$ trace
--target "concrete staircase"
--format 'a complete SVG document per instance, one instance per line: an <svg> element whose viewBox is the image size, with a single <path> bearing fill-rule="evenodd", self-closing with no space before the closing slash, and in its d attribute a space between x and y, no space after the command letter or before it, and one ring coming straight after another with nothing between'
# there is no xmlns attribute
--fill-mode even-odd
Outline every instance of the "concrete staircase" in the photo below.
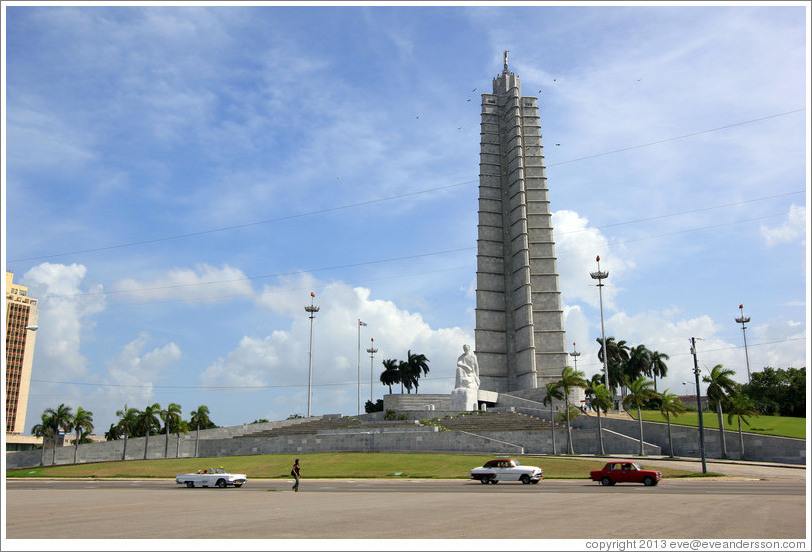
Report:
<svg viewBox="0 0 812 552"><path fill-rule="evenodd" d="M473 412L473 413L460 415L433 420L434 424L453 431L463 431L471 433L517 431L539 431L543 430L550 431L551 426L549 421L529 415L516 412Z"/></svg>

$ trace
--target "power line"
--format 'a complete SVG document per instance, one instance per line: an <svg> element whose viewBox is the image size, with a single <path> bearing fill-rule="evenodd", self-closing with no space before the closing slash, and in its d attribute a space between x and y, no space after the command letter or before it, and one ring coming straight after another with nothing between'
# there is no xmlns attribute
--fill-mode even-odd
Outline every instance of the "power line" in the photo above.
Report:
<svg viewBox="0 0 812 552"><path fill-rule="evenodd" d="M302 273L308 273L359 267L441 255L473 250L477 248L473 246L413 255L367 261L361 261L356 263L262 275L186 284L177 284L136 289L93 292L83 292L71 294L44 294L41 299L68 297L99 296L106 296L160 291L170 289L187 288L208 285L217 285L238 282L294 275ZM738 221L682 230L674 232L630 240L620 240L618 245L640 241L651 240L678 234L715 228L754 221L781 215L775 214ZM704 208L668 215L663 215L629 222L638 222L686 214L713 209L733 206L786 196L805 192L799 191L712 207ZM600 227L594 227L558 234L564 235L628 223L616 223ZM566 252L576 248L562 248L557 251L559 257ZM368 281L384 280L389 278L380 278L373 280L356 280L357 283ZM248 296L245 294L231 295L231 297ZM447 270L456 270L461 268Z"/></svg>
<svg viewBox="0 0 812 552"><path fill-rule="evenodd" d="M666 139L661 140L602 153L582 157L549 165L551 167L599 157L623 152L678 140L718 131L779 117L804 111L806 108L802 108L786 112L723 126Z"/></svg>
<svg viewBox="0 0 812 552"><path fill-rule="evenodd" d="M156 243L228 231L311 216L390 201L457 187L477 182L476 179L463 182L447 185L391 196L307 212L235 225L170 236L74 251L10 260L9 263L21 262L103 251ZM753 123L805 111L804 108L714 128L657 141L569 160L548 165L550 167L642 148L704 134ZM661 216L615 224L626 224L677 215L682 213ZM721 206L707 208L707 209L720 208Z"/></svg>
<svg viewBox="0 0 812 552"><path fill-rule="evenodd" d="M171 236L94 248L61 253L38 256L7 261L11 263L35 260L102 251L168 241L233 230L311 216L389 201L439 191L477 182L476 179L459 183L442 186L371 200L341 206L331 207L313 211L236 225Z"/></svg>

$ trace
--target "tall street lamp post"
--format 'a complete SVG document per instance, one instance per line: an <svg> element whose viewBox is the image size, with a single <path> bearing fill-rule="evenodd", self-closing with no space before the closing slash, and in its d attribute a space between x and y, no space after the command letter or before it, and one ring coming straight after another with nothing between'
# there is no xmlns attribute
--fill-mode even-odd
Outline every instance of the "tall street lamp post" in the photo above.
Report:
<svg viewBox="0 0 812 552"><path fill-rule="evenodd" d="M577 370L577 358L581 353L575 350L575 346L576 344L577 343L573 342L573 351L568 354L573 357L574 367L575 370Z"/></svg>
<svg viewBox="0 0 812 552"><path fill-rule="evenodd" d="M699 383L699 379L700 371L698 365L695 341L698 338L691 337L691 354L693 355L697 405L699 426L700 446L700 451L702 466L702 473L705 474L707 473L705 454L704 433L704 429L703 416Z"/></svg>
<svg viewBox="0 0 812 552"><path fill-rule="evenodd" d="M598 265L598 270L595 272L590 272L591 278L598 280L597 286L599 289L600 309L601 319L602 343L603 362L607 388L608 388L612 399L614 402L614 395L612 391L612 387L610 381L610 375L608 369L608 361L606 349L606 344L604 318L602 300L602 280L607 279L609 275L608 271L600 271L600 256L596 256L596 261Z"/></svg>
<svg viewBox="0 0 812 552"><path fill-rule="evenodd" d="M313 322L315 317L315 313L319 312L319 307L313 304L315 296L315 292L311 292L311 306L305 306L305 311L309 313L310 323L310 334L309 357L308 389L307 412L307 417L311 417L312 376L312 359L313 337Z"/></svg>
<svg viewBox="0 0 812 552"><path fill-rule="evenodd" d="M366 349L366 352L370 353L370 403L374 402L373 401L373 374L374 354L379 350L374 347L374 338L371 338L371 344L370 348Z"/></svg>
<svg viewBox="0 0 812 552"><path fill-rule="evenodd" d="M748 384L751 380L751 377L749 359L747 347L746 334L746 328L745 323L750 322L751 318L749 317L745 317L743 313L743 304L739 305L741 316L735 319L736 322L741 324L743 333L746 362L748 377Z"/></svg>

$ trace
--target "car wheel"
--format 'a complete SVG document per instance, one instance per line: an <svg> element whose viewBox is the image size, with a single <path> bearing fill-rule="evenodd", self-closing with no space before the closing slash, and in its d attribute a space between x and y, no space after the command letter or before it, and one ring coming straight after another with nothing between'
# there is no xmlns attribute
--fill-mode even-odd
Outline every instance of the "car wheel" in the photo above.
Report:
<svg viewBox="0 0 812 552"><path fill-rule="evenodd" d="M194 482L191 481L187 481L186 484L187 488L194 488Z"/></svg>
<svg viewBox="0 0 812 552"><path fill-rule="evenodd" d="M655 482L653 478L651 477L645 477L643 480L643 482L645 486L651 486L655 485Z"/></svg>
<svg viewBox="0 0 812 552"><path fill-rule="evenodd" d="M603 477L601 480L601 484L604 486L608 486L612 485L612 482L610 478L608 477Z"/></svg>
<svg viewBox="0 0 812 552"><path fill-rule="evenodd" d="M520 478L521 483L526 485L530 483L530 476L526 474L523 474Z"/></svg>
<svg viewBox="0 0 812 552"><path fill-rule="evenodd" d="M498 484L499 481L494 477L490 477L492 478L488 481L492 484Z"/></svg>
<svg viewBox="0 0 812 552"><path fill-rule="evenodd" d="M236 488L240 488L242 485L242 483L237 483L234 485Z"/></svg>
<svg viewBox="0 0 812 552"><path fill-rule="evenodd" d="M538 484L540 480L532 480L531 483L534 484Z"/></svg>
<svg viewBox="0 0 812 552"><path fill-rule="evenodd" d="M488 484L489 478L486 476L484 476L480 478L480 483L483 484Z"/></svg>
<svg viewBox="0 0 812 552"><path fill-rule="evenodd" d="M225 488L227 485L225 480L223 479L219 479L216 484L218 488Z"/></svg>

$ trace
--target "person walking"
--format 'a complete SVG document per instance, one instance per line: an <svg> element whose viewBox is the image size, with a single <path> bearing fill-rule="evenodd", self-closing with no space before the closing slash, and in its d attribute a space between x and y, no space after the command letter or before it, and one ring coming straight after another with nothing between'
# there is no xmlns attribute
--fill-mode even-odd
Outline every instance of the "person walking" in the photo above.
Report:
<svg viewBox="0 0 812 552"><path fill-rule="evenodd" d="M295 482L292 488L293 491L298 492L299 490L299 484L301 476L299 460L298 457L295 461L291 471L291 476L294 476Z"/></svg>

